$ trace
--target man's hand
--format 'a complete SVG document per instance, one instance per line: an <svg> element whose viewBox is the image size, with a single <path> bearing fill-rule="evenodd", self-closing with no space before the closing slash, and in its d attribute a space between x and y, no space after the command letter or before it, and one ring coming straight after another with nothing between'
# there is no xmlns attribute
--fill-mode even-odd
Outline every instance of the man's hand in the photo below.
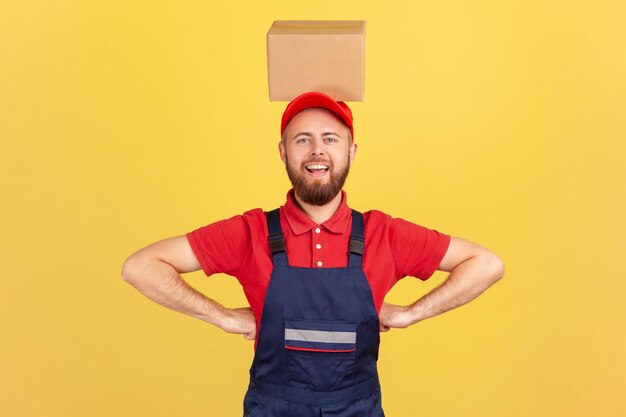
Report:
<svg viewBox="0 0 626 417"><path fill-rule="evenodd" d="M414 323L408 306L400 306L387 303L383 303L379 314L380 330L382 332L388 331L392 328L405 328Z"/></svg>
<svg viewBox="0 0 626 417"><path fill-rule="evenodd" d="M380 328L381 332L387 331L391 328L404 328L428 318L438 315L465 304L474 299L497 281L504 276L504 266L501 260L493 253L469 241L452 237L450 246L438 269L450 272L449 276L442 284L425 295L409 306L398 306L384 303L379 314Z"/></svg>
<svg viewBox="0 0 626 417"><path fill-rule="evenodd" d="M246 340L255 340L257 331L256 324L256 319L252 310L250 307L241 307L243 308L227 309L223 311L224 316L221 322L220 328L229 333L242 334Z"/></svg>
<svg viewBox="0 0 626 417"><path fill-rule="evenodd" d="M189 285L179 274L199 270L200 265L184 235L159 241L145 248L130 256L123 265L122 276L125 280L146 296L156 302L173 310L195 317L218 327L230 333L241 334L248 340L255 340L257 331L255 316L249 307L232 309L226 308L216 301L209 298Z"/></svg>

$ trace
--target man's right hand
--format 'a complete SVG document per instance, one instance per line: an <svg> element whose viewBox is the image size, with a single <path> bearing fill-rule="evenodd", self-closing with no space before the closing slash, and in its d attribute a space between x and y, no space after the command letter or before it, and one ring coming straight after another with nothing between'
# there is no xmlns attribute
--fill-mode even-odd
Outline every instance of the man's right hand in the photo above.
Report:
<svg viewBox="0 0 626 417"><path fill-rule="evenodd" d="M243 334L247 340L254 340L256 336L256 319L250 307L232 309L228 309L190 286L181 278L180 273L192 272L202 268L184 235L162 240L140 250L128 258L123 265L122 276L125 280L150 299L164 306L210 323L230 333Z"/></svg>
<svg viewBox="0 0 626 417"><path fill-rule="evenodd" d="M243 308L227 309L224 310L224 316L220 324L220 328L227 332L235 334L242 334L246 340L255 340L257 331L256 319L251 307L241 307Z"/></svg>

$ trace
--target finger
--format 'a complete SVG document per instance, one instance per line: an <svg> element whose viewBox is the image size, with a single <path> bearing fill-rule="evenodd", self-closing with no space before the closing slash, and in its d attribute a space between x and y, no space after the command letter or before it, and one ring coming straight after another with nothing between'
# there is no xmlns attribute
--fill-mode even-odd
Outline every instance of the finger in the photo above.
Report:
<svg viewBox="0 0 626 417"><path fill-rule="evenodd" d="M248 340L254 340L256 337L256 329L252 331L251 331L245 335L245 338Z"/></svg>

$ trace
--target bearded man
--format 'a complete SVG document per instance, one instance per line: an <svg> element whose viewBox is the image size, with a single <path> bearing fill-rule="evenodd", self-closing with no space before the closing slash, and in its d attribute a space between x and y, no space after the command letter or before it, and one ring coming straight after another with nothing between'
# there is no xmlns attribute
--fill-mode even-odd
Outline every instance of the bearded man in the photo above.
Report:
<svg viewBox="0 0 626 417"><path fill-rule="evenodd" d="M504 264L495 254L480 245L374 210L363 213L348 208L346 192L342 189L356 153L352 112L347 105L321 93L309 92L294 99L283 112L279 150L293 188L287 194L286 203L278 209L267 211L257 209L201 227L184 235L157 242L131 255L123 265L122 277L155 302L210 323L230 333L242 334L247 340L254 340L255 355L250 371L250 380L244 400L244 416L273 417L355 417L384 416L377 367L380 333L393 328L404 328L464 304L475 298L504 275ZM242 286L250 307L229 309L191 287L178 275L201 269L208 276L221 272L236 277ZM400 306L384 303L384 297L397 281L406 276L427 280L437 270L451 272L444 283L410 305Z"/></svg>

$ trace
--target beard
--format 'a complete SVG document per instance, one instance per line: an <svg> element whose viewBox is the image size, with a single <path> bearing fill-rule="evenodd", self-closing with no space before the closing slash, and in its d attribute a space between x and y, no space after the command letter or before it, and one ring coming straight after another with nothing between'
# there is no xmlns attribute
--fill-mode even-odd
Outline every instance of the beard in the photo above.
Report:
<svg viewBox="0 0 626 417"><path fill-rule="evenodd" d="M340 192L344 185L348 175L350 166L349 161L341 171L335 174L333 170L334 165L328 161L319 158L307 161L303 165L314 163L321 163L329 165L328 173L330 178L324 183L320 180L312 178L308 178L306 174L297 169L292 169L286 156L285 157L285 164L288 175L297 196L305 203L316 206L322 206L328 203Z"/></svg>

